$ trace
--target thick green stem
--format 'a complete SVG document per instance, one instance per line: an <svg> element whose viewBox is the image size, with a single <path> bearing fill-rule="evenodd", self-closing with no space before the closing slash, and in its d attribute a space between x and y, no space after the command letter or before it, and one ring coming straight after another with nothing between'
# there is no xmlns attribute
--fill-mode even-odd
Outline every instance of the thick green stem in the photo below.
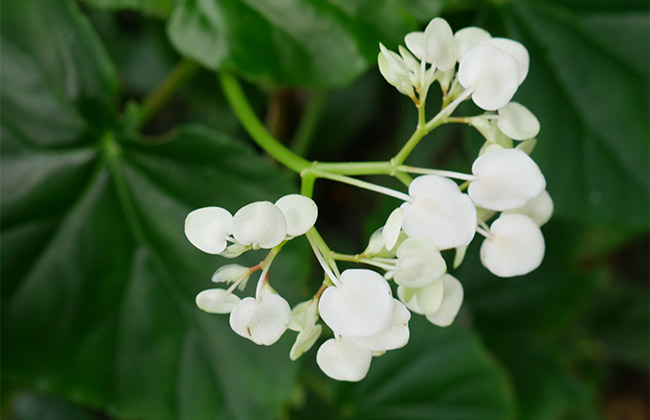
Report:
<svg viewBox="0 0 650 420"><path fill-rule="evenodd" d="M197 63L187 60L183 60L177 65L172 70L155 90L143 100L140 110L138 122L138 127L141 127L149 121L164 105L171 98L175 91L187 81L198 69Z"/></svg>
<svg viewBox="0 0 650 420"><path fill-rule="evenodd" d="M257 117L247 100L239 82L232 74L226 71L221 71L219 74L224 91L227 98L243 126L257 144L261 147L275 159L282 164L292 170L299 173L311 166L311 162L294 153L272 137Z"/></svg>

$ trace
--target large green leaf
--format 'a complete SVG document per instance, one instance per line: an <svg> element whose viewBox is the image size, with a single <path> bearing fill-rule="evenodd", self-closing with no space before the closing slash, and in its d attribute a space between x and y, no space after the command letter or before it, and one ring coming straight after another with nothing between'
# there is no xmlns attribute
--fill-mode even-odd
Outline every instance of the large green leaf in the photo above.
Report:
<svg viewBox="0 0 650 420"><path fill-rule="evenodd" d="M94 7L110 9L128 9L143 12L143 13L158 17L166 17L170 14L175 1L176 0L84 0L85 2Z"/></svg>
<svg viewBox="0 0 650 420"><path fill-rule="evenodd" d="M87 22L69 2L13 2L6 5L2 23L2 277L2 381L70 398L81 404L102 407L117 417L158 419L273 418L292 390L296 367L287 357L289 336L272 348L262 349L230 331L227 317L204 314L194 306L194 295L209 286L210 273L224 260L196 251L183 236L183 217L194 207L220 205L233 210L252 200L274 199L291 190L289 178L233 138L202 128L180 128L168 144L152 146L121 142L114 128L113 97L116 77L105 54ZM305 274L305 248L292 247L281 254L270 274L281 290ZM248 257L259 261L261 254Z"/></svg>
<svg viewBox="0 0 650 420"><path fill-rule="evenodd" d="M509 382L500 367L485 350L480 342L472 332L457 326L441 328L428 323L423 317L415 315L410 321L411 339L407 346L374 359L368 376L362 383L341 387L342 399L338 405L341 418L371 420L388 419L413 420L508 420L514 417L513 401Z"/></svg>
<svg viewBox="0 0 650 420"><path fill-rule="evenodd" d="M647 229L649 221L648 207L650 186L649 174L648 107L648 51L640 40L649 37L647 2L636 7L619 2L608 2L607 7L589 8L582 6L571 9L558 2L525 2L505 8L504 18L509 34L524 43L531 53L530 74L517 98L538 116L542 125L538 146L533 155L539 162L548 180L548 188L555 200L557 216L584 223L598 222Z"/></svg>
<svg viewBox="0 0 650 420"><path fill-rule="evenodd" d="M168 31L171 41L180 53L210 68L231 67L249 77L287 84L313 86L334 86L348 83L376 61L379 41L396 45L409 30L414 28L412 20L398 10L393 1L377 2L370 0L350 2L343 0L311 1L305 0L229 0L215 2L211 0L183 0L175 7L169 22Z"/></svg>

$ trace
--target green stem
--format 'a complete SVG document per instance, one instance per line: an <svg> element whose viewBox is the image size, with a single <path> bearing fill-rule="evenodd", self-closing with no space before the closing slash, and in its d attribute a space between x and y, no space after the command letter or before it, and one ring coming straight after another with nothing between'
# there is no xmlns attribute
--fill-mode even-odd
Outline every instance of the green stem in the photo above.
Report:
<svg viewBox="0 0 650 420"><path fill-rule="evenodd" d="M177 89L185 83L199 68L197 64L189 60L183 60L172 69L172 70L155 90L143 100L140 110L138 121L138 127L145 125L168 101Z"/></svg>
<svg viewBox="0 0 650 420"><path fill-rule="evenodd" d="M305 155L308 151L310 142L318 125L322 111L327 100L328 94L326 90L317 90L313 91L296 130L296 132L291 142L291 149L298 155Z"/></svg>
<svg viewBox="0 0 650 420"><path fill-rule="evenodd" d="M467 181L472 181L476 178L474 175L461 173L453 171L424 168L414 167L402 165L402 166L397 167L402 171L409 173L430 174Z"/></svg>
<svg viewBox="0 0 650 420"><path fill-rule="evenodd" d="M389 196L394 197L400 200L410 202L411 200L410 196L402 192L354 178L342 175L310 169L307 171L319 178L323 178L355 186L364 189L376 192Z"/></svg>
<svg viewBox="0 0 650 420"><path fill-rule="evenodd" d="M302 175L301 184L301 194L303 195L311 198L313 195L314 185L316 178L313 174L306 173Z"/></svg>
<svg viewBox="0 0 650 420"><path fill-rule="evenodd" d="M471 93L468 89L457 98L446 106L423 127L419 126L417 128L411 137L398 153L395 156L392 160L395 165L401 165L406 159L424 136L437 127L445 122L461 102L468 98Z"/></svg>
<svg viewBox="0 0 650 420"><path fill-rule="evenodd" d="M316 162L314 163L312 169L344 175L394 175L396 171L395 167L387 161L373 162L356 162L326 163Z"/></svg>
<svg viewBox="0 0 650 420"><path fill-rule="evenodd" d="M311 166L310 162L288 149L269 134L256 115L247 100L239 82L232 74L226 71L221 71L219 74L225 94L231 106L246 130L256 143L280 163L292 170L299 173Z"/></svg>

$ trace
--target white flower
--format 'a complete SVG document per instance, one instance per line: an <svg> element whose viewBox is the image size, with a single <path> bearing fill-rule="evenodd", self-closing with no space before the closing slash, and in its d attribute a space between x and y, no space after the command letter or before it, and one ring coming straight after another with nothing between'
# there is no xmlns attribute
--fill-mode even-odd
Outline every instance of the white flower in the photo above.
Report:
<svg viewBox="0 0 650 420"><path fill-rule="evenodd" d="M482 43L468 51L461 60L458 73L458 79L461 85L472 92L472 99L477 106L488 111L496 110L506 105L514 95L519 85L518 80L518 65L514 57L496 46L486 43Z"/></svg>
<svg viewBox="0 0 650 420"><path fill-rule="evenodd" d="M350 337L353 341L361 347L373 351L383 351L395 349L405 346L408 342L410 334L408 324L411 316L409 310L399 301L393 298L393 316L391 322L387 328L379 333L368 337Z"/></svg>
<svg viewBox="0 0 650 420"><path fill-rule="evenodd" d="M384 242L385 249L390 252L396 244L399 238L403 221L404 216L403 209L397 208L390 214L382 230L382 235Z"/></svg>
<svg viewBox="0 0 650 420"><path fill-rule="evenodd" d="M463 301L464 293L461 283L454 277L446 273L442 278L444 294L440 308L434 313L426 314L427 321L439 326L444 327L451 325L459 311Z"/></svg>
<svg viewBox="0 0 650 420"><path fill-rule="evenodd" d="M518 149L501 149L488 152L478 157L472 165L472 172L476 178L468 186L468 194L477 205L487 209L501 211L521 207L529 200L537 196L545 189L546 183L545 179L536 163L524 152Z"/></svg>
<svg viewBox="0 0 650 420"><path fill-rule="evenodd" d="M265 285L263 290L257 298L248 297L243 299L240 303L235 306L230 315L230 325L233 330L241 336L249 339L257 344L269 346L275 343L286 330L291 318L291 310L289 305L285 299L273 292L269 286Z"/></svg>
<svg viewBox="0 0 650 420"><path fill-rule="evenodd" d="M524 106L516 102L511 102L498 110L499 117L497 121L498 128L506 135L515 140L524 140L533 138L540 132L540 124L536 117Z"/></svg>
<svg viewBox="0 0 650 420"><path fill-rule="evenodd" d="M369 369L372 357L372 352L359 346L351 340L344 337L337 337L328 340L321 345L317 353L316 359L318 365L324 373L335 380L355 382L362 380L366 376Z"/></svg>
<svg viewBox="0 0 650 420"><path fill-rule="evenodd" d="M202 290L196 297L196 305L202 310L209 313L222 314L230 313L236 305L240 303L241 299L226 290L218 288Z"/></svg>
<svg viewBox="0 0 650 420"><path fill-rule="evenodd" d="M491 36L488 32L481 28L475 27L467 27L457 31L454 35L454 39L456 50L457 61L460 62L467 52L474 47L491 38Z"/></svg>
<svg viewBox="0 0 650 420"><path fill-rule="evenodd" d="M403 231L410 237L428 239L440 250L458 247L469 244L474 236L476 224L476 210L472 201L467 195L462 193L457 185L449 179L435 175L424 175L416 178L409 186L409 194L412 198L411 202L404 203L402 207L404 211Z"/></svg>
<svg viewBox="0 0 650 420"><path fill-rule="evenodd" d="M229 283L237 281L245 281L241 279L246 279L250 276L251 272L249 268L236 264L227 264L217 269L213 275L211 280L216 283L224 282Z"/></svg>
<svg viewBox="0 0 650 420"><path fill-rule="evenodd" d="M292 309L290 322L288 328L295 331L300 331L312 327L318 319L318 300L314 298L307 301L302 302L298 304Z"/></svg>
<svg viewBox="0 0 650 420"><path fill-rule="evenodd" d="M233 217L227 210L219 207L203 207L190 212L186 218L184 228L185 234L189 241L196 247L204 252L212 254L218 254L225 250L227 243L227 237L230 236Z"/></svg>
<svg viewBox="0 0 650 420"><path fill-rule="evenodd" d="M545 189L539 196L531 199L523 206L515 209L504 211L503 214L523 214L529 217L540 227L547 223L550 219L553 213L554 207L552 199Z"/></svg>
<svg viewBox="0 0 650 420"><path fill-rule="evenodd" d="M414 97L414 95L409 68L402 57L386 48L380 42L380 49L381 51L378 56L378 63L379 69L386 81L395 87L403 94L410 97Z"/></svg>
<svg viewBox="0 0 650 420"><path fill-rule="evenodd" d="M427 26L424 32L413 32L406 35L405 42L407 46L415 56L422 60L432 64L437 68L443 71L449 70L455 65L456 59L456 51L453 33L448 23L443 18L434 18Z"/></svg>
<svg viewBox="0 0 650 420"><path fill-rule="evenodd" d="M397 256L398 258L394 275L394 281L399 285L412 288L416 288L424 286L433 282L446 272L446 264L440 253L430 240L418 238L408 238L401 244L397 250Z"/></svg>
<svg viewBox="0 0 650 420"><path fill-rule="evenodd" d="M348 269L341 274L339 286L330 286L323 293L320 299L318 308L322 319L336 334L348 336L370 336L385 330L391 322L393 307L391 289L387 282L380 274L368 269Z"/></svg>
<svg viewBox="0 0 650 420"><path fill-rule="evenodd" d="M318 213L318 209L316 204L311 198L298 194L292 194L281 197L274 205L277 206L285 217L287 234L292 237L298 236L303 234L313 227L317 219Z"/></svg>
<svg viewBox="0 0 650 420"><path fill-rule="evenodd" d="M481 261L486 268L495 275L502 277L511 277L526 274L537 268L542 262L545 250L544 238L539 228L530 217L519 214L504 214L492 223L489 237L484 240L480 252Z"/></svg>
<svg viewBox="0 0 650 420"><path fill-rule="evenodd" d="M322 325L312 325L310 328L304 329L300 331L290 351L290 359L295 361L312 347L321 335L322 329Z"/></svg>
<svg viewBox="0 0 650 420"><path fill-rule="evenodd" d="M238 210L235 214L232 223L232 232L235 239L240 243L244 245L250 245L254 248L261 248L270 249L281 243L285 239L287 232L287 226L285 218L281 210L271 202L264 201L250 203Z"/></svg>
<svg viewBox="0 0 650 420"><path fill-rule="evenodd" d="M501 38L492 38L484 42L486 44L492 45L509 54L515 59L517 66L517 82L519 86L527 75L529 67L529 54L525 47L520 43L511 39Z"/></svg>
<svg viewBox="0 0 650 420"><path fill-rule="evenodd" d="M444 292L444 284L441 277L425 286L418 288L406 288L402 286L398 287L397 292L399 299L412 311L421 315L434 313L440 309L443 300Z"/></svg>

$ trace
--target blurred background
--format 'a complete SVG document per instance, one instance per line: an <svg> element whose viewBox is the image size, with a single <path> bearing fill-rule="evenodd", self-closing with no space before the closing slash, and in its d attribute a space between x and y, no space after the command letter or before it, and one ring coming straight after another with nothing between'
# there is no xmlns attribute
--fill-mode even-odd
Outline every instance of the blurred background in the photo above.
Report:
<svg viewBox="0 0 650 420"><path fill-rule="evenodd" d="M5 0L1 16L1 133L2 417L9 419L209 419L636 420L648 419L649 267L649 158L648 105L649 27L647 2L632 0L503 0L485 1L443 0ZM453 272L465 288L465 303L453 327L439 328L414 315L409 345L374 359L368 377L358 384L337 383L319 372L313 349L295 363L287 357L296 333L288 331L274 347L261 348L231 332L227 316L205 314L194 306L194 295L210 286L211 273L229 260L200 253L183 237L183 221L189 210L214 204L234 211L250 201L271 200L298 190L298 177L263 155L240 126L223 95L215 69L226 68L245 81L247 95L273 135L309 159L322 161L385 160L394 154L415 129L416 108L382 79L375 64L380 41L395 50L407 32L423 28L435 16L444 16L455 31L471 24L522 42L530 52L530 73L514 98L536 114L542 127L533 156L544 172L557 210L543 230L548 248L543 265L528 276L506 279L493 277L478 261L478 244L471 245L464 265ZM370 233L382 225L397 201L321 180L314 191L320 210L317 226L332 249L350 254L362 251ZM468 171L482 141L471 128L448 124L427 135L407 162L414 165ZM274 286L293 304L310 297L318 287L321 275L303 237L288 244L269 273ZM429 99L431 116L441 102L434 85ZM466 103L456 115L475 115L479 110ZM253 264L264 256L254 254L239 259ZM390 178L372 179L398 188Z"/></svg>

